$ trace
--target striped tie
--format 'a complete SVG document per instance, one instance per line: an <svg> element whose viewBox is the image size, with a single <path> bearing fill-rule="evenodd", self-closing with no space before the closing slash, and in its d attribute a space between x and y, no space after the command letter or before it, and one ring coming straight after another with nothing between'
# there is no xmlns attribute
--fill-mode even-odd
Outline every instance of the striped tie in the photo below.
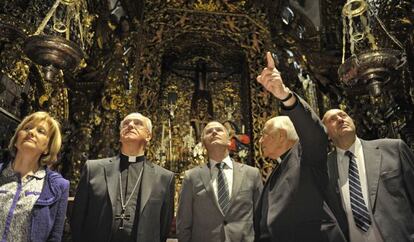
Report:
<svg viewBox="0 0 414 242"><path fill-rule="evenodd" d="M218 169L218 175L217 180L218 178L218 184L217 195L219 204L224 214L227 212L229 203L229 193L227 181L223 171L225 164L226 163L221 162L219 163L217 163L216 166Z"/></svg>
<svg viewBox="0 0 414 242"><path fill-rule="evenodd" d="M353 153L349 151L346 151L345 154L350 158L349 163L349 175L348 173L349 180L349 184L350 198L351 208L355 223L360 230L367 232L371 224L371 219L367 207L363 198L361 186L358 169L355 157Z"/></svg>

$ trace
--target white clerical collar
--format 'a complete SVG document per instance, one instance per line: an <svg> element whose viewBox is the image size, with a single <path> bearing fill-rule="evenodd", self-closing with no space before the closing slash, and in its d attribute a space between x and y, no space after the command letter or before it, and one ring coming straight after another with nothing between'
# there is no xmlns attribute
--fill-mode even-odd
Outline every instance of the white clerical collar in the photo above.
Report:
<svg viewBox="0 0 414 242"><path fill-rule="evenodd" d="M144 157L144 155L134 156L129 156L122 153L120 155L122 160L128 160L129 163L133 163L143 161Z"/></svg>
<svg viewBox="0 0 414 242"><path fill-rule="evenodd" d="M279 165L282 161L282 160L280 157L276 159L276 160Z"/></svg>
<svg viewBox="0 0 414 242"><path fill-rule="evenodd" d="M136 160L137 156L128 156L128 161L134 163L132 162L136 162L137 158Z"/></svg>

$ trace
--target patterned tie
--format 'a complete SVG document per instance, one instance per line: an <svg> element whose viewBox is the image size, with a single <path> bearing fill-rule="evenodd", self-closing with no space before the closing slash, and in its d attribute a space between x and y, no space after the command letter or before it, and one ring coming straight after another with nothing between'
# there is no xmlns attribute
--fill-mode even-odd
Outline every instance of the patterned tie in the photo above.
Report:
<svg viewBox="0 0 414 242"><path fill-rule="evenodd" d="M357 166L355 157L353 153L349 151L344 152L349 158L349 175L348 173L349 180L349 184L350 198L351 208L355 223L360 230L367 232L371 224L371 219L367 207L363 198L359 174Z"/></svg>
<svg viewBox="0 0 414 242"><path fill-rule="evenodd" d="M229 203L229 190L226 178L223 172L223 171L225 164L226 163L221 162L219 163L217 163L216 166L218 169L218 184L217 195L219 204L224 214L227 212Z"/></svg>

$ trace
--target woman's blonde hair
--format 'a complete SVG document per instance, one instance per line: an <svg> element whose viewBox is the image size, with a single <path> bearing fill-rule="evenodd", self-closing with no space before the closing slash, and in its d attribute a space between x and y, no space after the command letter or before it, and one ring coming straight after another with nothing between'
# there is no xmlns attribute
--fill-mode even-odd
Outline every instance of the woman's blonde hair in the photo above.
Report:
<svg viewBox="0 0 414 242"><path fill-rule="evenodd" d="M13 158L17 154L17 149L15 145L17 141L17 137L19 132L29 123L39 123L45 121L49 126L49 134L48 153L41 156L40 160L40 164L45 165L50 165L57 161L57 156L61 147L62 140L61 135L59 122L52 117L46 112L39 111L25 117L22 122L18 126L14 134L9 143L8 148Z"/></svg>

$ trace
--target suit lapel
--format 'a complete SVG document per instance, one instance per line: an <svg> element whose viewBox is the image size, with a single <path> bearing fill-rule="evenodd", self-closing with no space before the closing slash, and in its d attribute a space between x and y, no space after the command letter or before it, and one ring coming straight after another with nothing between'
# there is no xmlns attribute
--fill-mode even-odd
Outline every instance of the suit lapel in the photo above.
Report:
<svg viewBox="0 0 414 242"><path fill-rule="evenodd" d="M238 194L242 183L245 172L243 168L244 165L236 162L235 163L232 159L233 167L233 179L232 192L230 202L230 208Z"/></svg>
<svg viewBox="0 0 414 242"><path fill-rule="evenodd" d="M104 166L106 184L109 196L111 203L113 213L115 211L116 199L119 183L119 166L120 160L119 156L113 158L110 158L109 162Z"/></svg>
<svg viewBox="0 0 414 242"><path fill-rule="evenodd" d="M342 204L342 200L340 192L340 186L339 175L337 158L337 154L336 150L329 154L327 163L328 167L328 171L329 179L334 186L333 188L335 195L336 200L338 200L340 204Z"/></svg>
<svg viewBox="0 0 414 242"><path fill-rule="evenodd" d="M140 208L140 212L141 214L143 210L150 197L151 194L155 183L150 181L157 181L155 171L154 165L153 163L146 160L145 160L143 169L144 167L141 183L141 199Z"/></svg>
<svg viewBox="0 0 414 242"><path fill-rule="evenodd" d="M206 191L208 195L215 205L215 206L220 212L224 217L224 213L222 212L217 200L212 186L211 179L210 169L208 165L206 164L202 164L204 165L200 166L200 173L201 179L205 187Z"/></svg>
<svg viewBox="0 0 414 242"><path fill-rule="evenodd" d="M348 223L342 199L340 190L341 188L339 179L339 175L337 158L337 154L336 150L329 154L327 163L328 167L328 173L330 182L328 188L327 193L327 197L326 199L328 203L330 208L334 213L337 220L343 232L344 236L349 237L348 230Z"/></svg>
<svg viewBox="0 0 414 242"><path fill-rule="evenodd" d="M332 151L328 156L328 168L329 174L328 174L330 179L335 181L339 179L339 175L337 163L337 154L336 150Z"/></svg>
<svg viewBox="0 0 414 242"><path fill-rule="evenodd" d="M373 213L375 209L376 196L377 194L379 178L381 162L381 152L378 146L373 146L369 141L360 140L363 148L364 157L365 169L367 175L367 179L368 191L370 199L372 209Z"/></svg>

